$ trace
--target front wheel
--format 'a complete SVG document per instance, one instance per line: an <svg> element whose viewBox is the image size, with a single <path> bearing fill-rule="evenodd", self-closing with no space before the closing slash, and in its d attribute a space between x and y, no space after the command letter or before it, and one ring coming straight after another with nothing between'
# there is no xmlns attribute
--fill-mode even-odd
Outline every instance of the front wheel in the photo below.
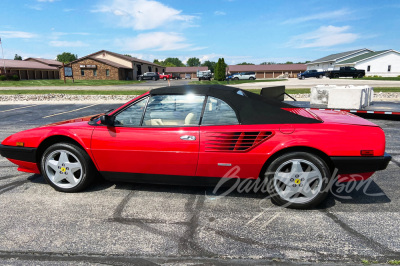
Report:
<svg viewBox="0 0 400 266"><path fill-rule="evenodd" d="M151 79L154 81L157 79L154 77Z"/></svg>
<svg viewBox="0 0 400 266"><path fill-rule="evenodd" d="M254 77L250 77L249 80L254 80Z"/></svg>
<svg viewBox="0 0 400 266"><path fill-rule="evenodd" d="M330 170L326 163L318 156L304 152L292 152L283 155L274 160L270 165L265 173L265 178L267 179L269 191L272 200L276 205L297 209L308 209L316 206L324 200L328 193L328 187L330 179Z"/></svg>
<svg viewBox="0 0 400 266"><path fill-rule="evenodd" d="M305 78L305 76L302 76L301 79L304 80Z"/></svg>
<svg viewBox="0 0 400 266"><path fill-rule="evenodd" d="M333 77L335 78L339 78L339 74L335 74Z"/></svg>
<svg viewBox="0 0 400 266"><path fill-rule="evenodd" d="M165 81L168 79L165 77L162 79Z"/></svg>
<svg viewBox="0 0 400 266"><path fill-rule="evenodd" d="M49 184L58 191L65 192L77 192L82 190L88 186L92 181L96 173L96 170L88 154L81 148L73 144L67 143L58 143L60 144L55 144L46 149L41 159L41 171L43 176L47 182Z"/></svg>
<svg viewBox="0 0 400 266"><path fill-rule="evenodd" d="M319 75L319 79L322 79L323 77L323 75Z"/></svg>

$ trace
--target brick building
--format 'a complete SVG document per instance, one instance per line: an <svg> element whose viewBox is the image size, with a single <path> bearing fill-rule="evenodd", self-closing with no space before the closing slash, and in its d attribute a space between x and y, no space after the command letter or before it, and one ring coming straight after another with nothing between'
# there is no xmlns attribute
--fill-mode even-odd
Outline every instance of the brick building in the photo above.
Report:
<svg viewBox="0 0 400 266"><path fill-rule="evenodd" d="M54 60L35 58L30 58L28 58L33 60L25 60L20 60L0 59L0 75L4 75L4 67L7 75L18 75L20 79L24 80L37 79L59 79L59 68L56 64L60 62ZM40 62L39 60L46 60L47 63Z"/></svg>
<svg viewBox="0 0 400 266"><path fill-rule="evenodd" d="M197 78L197 71L204 71L208 70L208 67L166 67L166 72L167 74L171 74L174 76L178 76L178 74L181 78L185 78L187 76L185 75L190 75L190 78Z"/></svg>
<svg viewBox="0 0 400 266"><path fill-rule="evenodd" d="M277 78L282 75L286 75L289 77L297 77L297 74L305 71L308 67L304 64L275 64L271 65L229 65L227 68L227 72L232 74L241 72L252 71L256 73L256 79L269 78Z"/></svg>
<svg viewBox="0 0 400 266"><path fill-rule="evenodd" d="M138 76L146 72L165 72L165 68L159 65L147 61L124 55L103 50L80 58L66 65L72 67L74 79L87 80L136 80ZM60 78L64 79L64 72L62 67L60 70Z"/></svg>

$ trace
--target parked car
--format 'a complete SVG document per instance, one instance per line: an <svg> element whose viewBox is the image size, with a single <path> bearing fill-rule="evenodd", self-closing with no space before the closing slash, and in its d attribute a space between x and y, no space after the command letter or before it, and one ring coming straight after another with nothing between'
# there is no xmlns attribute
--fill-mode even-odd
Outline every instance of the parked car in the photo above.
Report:
<svg viewBox="0 0 400 266"><path fill-rule="evenodd" d="M214 85L192 85L167 87L154 89L138 97L109 113L61 122L19 132L8 137L0 144L0 154L19 166L17 170L43 175L44 179L56 190L64 192L77 192L87 187L99 173L108 180L168 184L210 185L254 181L265 185L274 203L295 208L309 208L317 205L327 196L332 179L338 174L342 181L351 174L356 174L350 181L367 179L376 171L385 169L392 158L385 153L385 135L382 129L373 123L348 113L328 110L314 110L299 108L237 88Z"/></svg>
<svg viewBox="0 0 400 266"><path fill-rule="evenodd" d="M242 73L237 73L233 74L232 79L235 80L255 80L256 78L255 72L240 72Z"/></svg>
<svg viewBox="0 0 400 266"><path fill-rule="evenodd" d="M332 78L346 77L361 78L365 76L365 70L360 70L353 67L340 67L340 69L338 70L327 71L326 74L327 77Z"/></svg>
<svg viewBox="0 0 400 266"><path fill-rule="evenodd" d="M185 77L185 79L191 79L191 74L186 74Z"/></svg>
<svg viewBox="0 0 400 266"><path fill-rule="evenodd" d="M208 80L210 81L212 77L212 74L210 70L205 70L207 71L197 71L197 78L200 80L198 81L203 80Z"/></svg>
<svg viewBox="0 0 400 266"><path fill-rule="evenodd" d="M172 73L172 79L176 79L174 80L181 79L182 78L180 74L181 73Z"/></svg>
<svg viewBox="0 0 400 266"><path fill-rule="evenodd" d="M319 78L323 78L325 76L325 72L316 70L308 70L306 71L297 75L298 79L303 79L312 77Z"/></svg>
<svg viewBox="0 0 400 266"><path fill-rule="evenodd" d="M233 78L233 74L227 74L225 80L232 80Z"/></svg>
<svg viewBox="0 0 400 266"><path fill-rule="evenodd" d="M164 74L156 73L159 75L159 79L167 80L168 79L172 79L172 74L166 74L162 73Z"/></svg>
<svg viewBox="0 0 400 266"><path fill-rule="evenodd" d="M144 73L145 74L139 76L138 79L139 80L159 80L160 78L158 74L159 73L151 72L148 72Z"/></svg>

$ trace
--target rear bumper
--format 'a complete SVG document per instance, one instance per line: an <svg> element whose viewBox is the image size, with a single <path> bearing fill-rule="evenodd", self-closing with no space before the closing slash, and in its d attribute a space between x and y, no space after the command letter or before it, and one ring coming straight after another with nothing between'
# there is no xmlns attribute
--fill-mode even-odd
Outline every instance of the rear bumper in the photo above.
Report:
<svg viewBox="0 0 400 266"><path fill-rule="evenodd" d="M0 145L0 155L9 159L34 163L36 163L36 148L21 147L11 146Z"/></svg>
<svg viewBox="0 0 400 266"><path fill-rule="evenodd" d="M385 153L384 156L364 157L331 157L331 159L334 164L335 168L338 169L337 174L345 174L364 173L373 172L386 169L392 157L389 154Z"/></svg>

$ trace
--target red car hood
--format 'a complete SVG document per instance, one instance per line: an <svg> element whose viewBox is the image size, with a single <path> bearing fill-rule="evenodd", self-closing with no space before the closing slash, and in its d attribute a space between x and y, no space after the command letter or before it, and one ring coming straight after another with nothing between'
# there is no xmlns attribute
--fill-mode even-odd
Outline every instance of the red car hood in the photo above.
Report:
<svg viewBox="0 0 400 266"><path fill-rule="evenodd" d="M312 109L307 111L311 112L320 118L320 119L326 123L345 124L353 125L370 126L378 127L377 125L367 120L355 115L348 112L343 111L323 110L318 110Z"/></svg>
<svg viewBox="0 0 400 266"><path fill-rule="evenodd" d="M67 124L82 122L85 122L90 121L91 118L94 117L100 116L102 114L98 114L96 115L86 116L84 117L76 118L69 120L68 120L57 122L50 124L45 125L42 127L57 126Z"/></svg>

